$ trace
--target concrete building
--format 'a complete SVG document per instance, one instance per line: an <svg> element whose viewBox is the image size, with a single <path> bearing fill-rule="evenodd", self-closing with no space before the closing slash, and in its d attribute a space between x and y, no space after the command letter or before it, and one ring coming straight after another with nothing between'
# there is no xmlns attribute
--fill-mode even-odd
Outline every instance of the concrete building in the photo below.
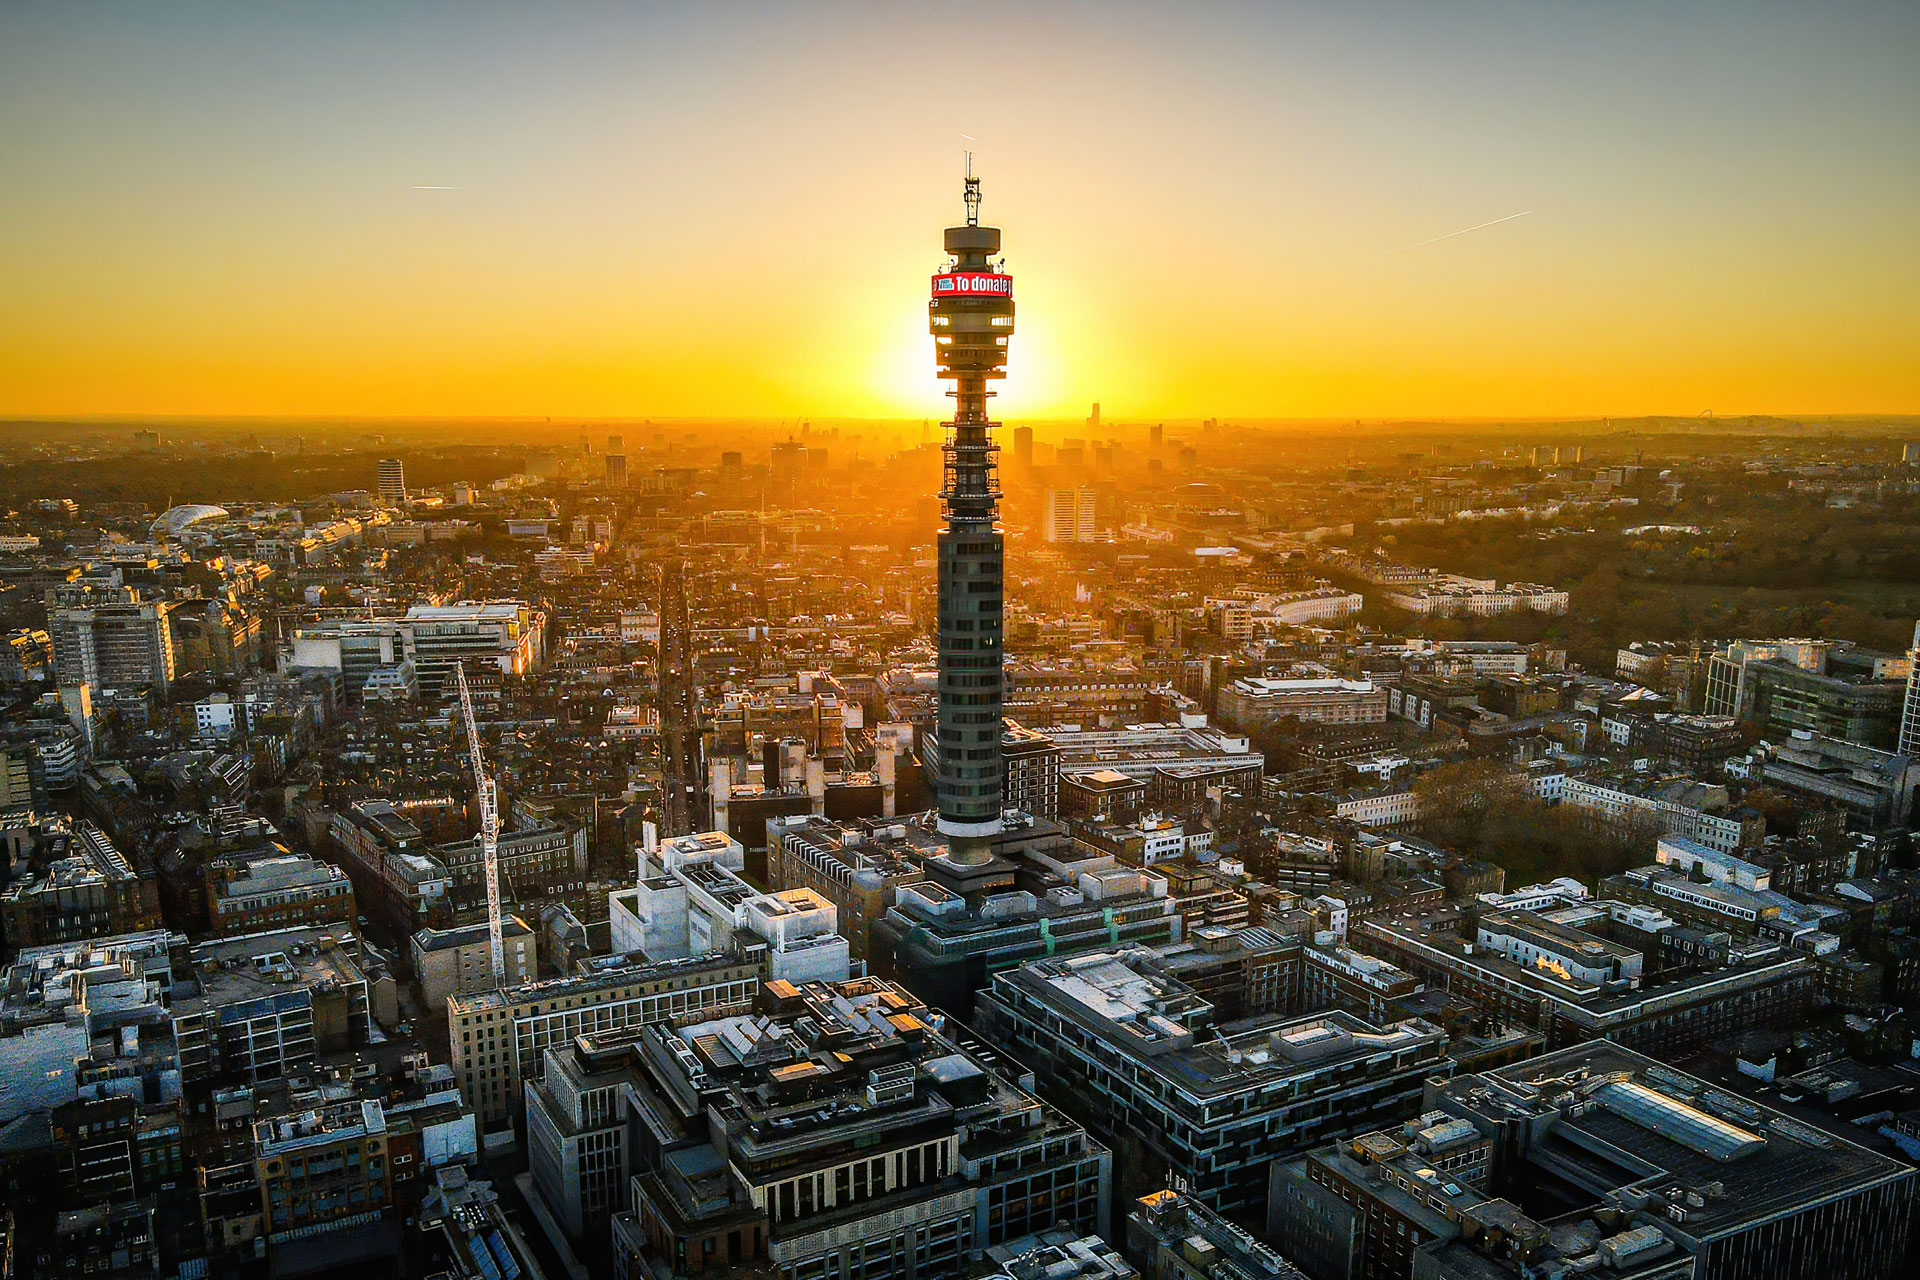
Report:
<svg viewBox="0 0 1920 1280"><path fill-rule="evenodd" d="M1916 807L1916 791L1920 791L1920 757L1906 750L1892 753L1823 735L1795 734L1776 743L1762 743L1737 763L1751 780L1785 790L1812 803L1829 802L1844 810L1851 827L1874 831L1906 826L1920 809Z"/></svg>
<svg viewBox="0 0 1920 1280"><path fill-rule="evenodd" d="M1603 1278L1685 1276L1700 1280L1740 1280L1757 1275L1792 1280L1864 1280L1900 1273L1915 1199L1915 1169L1766 1104L1731 1093L1616 1044L1597 1040L1499 1070L1434 1081L1427 1087L1427 1105L1465 1121L1490 1140L1487 1187L1507 1200L1462 1213L1452 1238L1423 1245L1412 1274L1437 1280L1578 1274Z"/></svg>
<svg viewBox="0 0 1920 1280"><path fill-rule="evenodd" d="M377 463L377 491L382 503L393 506L406 506L408 499L403 461L396 458L383 458Z"/></svg>
<svg viewBox="0 0 1920 1280"><path fill-rule="evenodd" d="M278 848L272 856L247 860L219 859L207 865L207 902L212 934L216 936L234 936L297 926L339 923L351 926L358 914L349 875L341 868Z"/></svg>
<svg viewBox="0 0 1920 1280"><path fill-rule="evenodd" d="M1125 1248L1144 1280L1307 1280L1306 1274L1287 1259L1191 1196L1165 1189L1136 1199L1126 1221Z"/></svg>
<svg viewBox="0 0 1920 1280"><path fill-rule="evenodd" d="M173 973L169 1003L183 1078L190 1082L205 1080L255 1082L310 1070L323 1054L341 1053L371 1043L375 1000L391 1011L396 997L392 977L373 963L348 925L291 928L205 942L192 947L185 965Z"/></svg>
<svg viewBox="0 0 1920 1280"><path fill-rule="evenodd" d="M443 1016L448 997L490 990L494 987L488 926L483 922L441 929L423 929L411 936L410 951L417 992L430 1017ZM515 987L534 982L538 973L538 941L534 930L517 916L506 915L501 919L505 986Z"/></svg>
<svg viewBox="0 0 1920 1280"><path fill-rule="evenodd" d="M835 906L838 932L847 939L851 959L864 962L869 954L871 928L893 904L899 887L925 881L924 858L944 848L944 842L921 826L881 821L834 822L818 816L804 815L769 820L767 825L768 879L776 889L804 888L820 894Z"/></svg>
<svg viewBox="0 0 1920 1280"><path fill-rule="evenodd" d="M611 963L583 974L452 996L447 1001L452 1067L457 1085L490 1132L516 1119L521 1107L523 1081L540 1076L547 1051L589 1031L611 1031L638 1025L749 1008L764 971L759 957L711 955L660 963Z"/></svg>
<svg viewBox="0 0 1920 1280"><path fill-rule="evenodd" d="M1413 1110L1423 1080L1452 1070L1441 1028L1417 1019L1378 1027L1339 1009L1305 1017L1269 1016L1216 1026L1213 1005L1135 951L1102 951L1066 959L1038 960L996 975L979 1000L977 1026L1034 1070L1040 1088L1117 1150L1122 1190L1177 1178L1200 1203L1229 1216L1251 1214L1265 1204L1268 1164L1322 1142L1395 1119Z"/></svg>
<svg viewBox="0 0 1920 1280"><path fill-rule="evenodd" d="M1647 973L1643 955L1638 977L1628 972L1636 963L1597 934L1554 921L1539 912L1512 909L1491 913L1488 945L1465 933L1468 916L1450 906L1397 917L1372 916L1353 925L1350 937L1355 948L1385 958L1434 986L1447 988L1496 1016L1544 1031L1549 1049L1602 1037L1651 1052L1680 1052L1724 1034L1774 1020L1788 1022L1806 1012L1813 994L1813 959L1766 940L1728 945L1722 963L1705 963ZM1658 928L1677 928L1670 918L1660 925L1657 913L1650 918ZM1620 976L1599 980L1600 974L1618 969Z"/></svg>
<svg viewBox="0 0 1920 1280"><path fill-rule="evenodd" d="M809 887L760 892L742 878L744 847L720 831L665 840L645 862L642 876L633 888L608 894L610 933L613 952L661 961L724 952L740 947L764 950L768 976L795 982L841 980L850 975L850 946L838 932L834 902Z"/></svg>
<svg viewBox="0 0 1920 1280"><path fill-rule="evenodd" d="M535 672L545 661L546 613L517 600L412 606L400 623L405 658L413 664L423 696L436 696L456 663L478 659L495 666L505 675L518 676Z"/></svg>
<svg viewBox="0 0 1920 1280"><path fill-rule="evenodd" d="M1045 540L1050 543L1094 543L1098 535L1096 491L1089 485L1076 488L1049 488L1046 495Z"/></svg>
<svg viewBox="0 0 1920 1280"><path fill-rule="evenodd" d="M55 676L61 686L85 684L103 690L152 688L164 694L176 674L176 656L167 603L121 600L51 609L48 628L52 642Z"/></svg>
<svg viewBox="0 0 1920 1280"><path fill-rule="evenodd" d="M992 1247L1039 1232L1109 1233L1110 1153L1033 1093L1032 1082L983 1046L941 1034L937 1017L899 988L871 978L836 984L771 984L755 1011L676 1028L643 1027L625 1053L645 1095L663 1100L633 1117L648 1133L630 1183L631 1208L613 1218L616 1274L692 1275L758 1266L788 1277L859 1274L874 1280L958 1273Z"/></svg>
<svg viewBox="0 0 1920 1280"><path fill-rule="evenodd" d="M152 874L139 874L102 829L83 821L73 831L62 856L52 859L38 872L13 881L0 896L0 924L7 945L15 950L159 928L162 921L158 885Z"/></svg>
<svg viewBox="0 0 1920 1280"><path fill-rule="evenodd" d="M1288 718L1322 724L1350 724L1383 723L1387 717L1387 690L1367 679L1313 678L1287 679L1253 677L1238 679L1219 689L1218 716L1228 727L1245 733L1258 730Z"/></svg>

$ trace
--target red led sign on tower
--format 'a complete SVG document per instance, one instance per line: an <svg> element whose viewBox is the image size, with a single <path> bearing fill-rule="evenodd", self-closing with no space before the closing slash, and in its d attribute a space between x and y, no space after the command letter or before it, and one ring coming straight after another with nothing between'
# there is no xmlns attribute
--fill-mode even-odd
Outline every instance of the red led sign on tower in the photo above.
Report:
<svg viewBox="0 0 1920 1280"><path fill-rule="evenodd" d="M932 276L932 297L937 298L967 296L1012 297L1013 277L1005 274L963 271L939 274Z"/></svg>

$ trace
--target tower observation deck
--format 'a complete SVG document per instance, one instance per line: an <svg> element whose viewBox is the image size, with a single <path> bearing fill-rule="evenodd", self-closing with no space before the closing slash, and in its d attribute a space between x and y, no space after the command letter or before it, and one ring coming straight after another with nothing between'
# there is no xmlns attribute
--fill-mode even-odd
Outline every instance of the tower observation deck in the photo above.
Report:
<svg viewBox="0 0 1920 1280"><path fill-rule="evenodd" d="M999 522L997 450L988 413L989 382L1003 378L1014 321L1013 280L996 256L1002 239L998 228L978 225L980 187L969 166L965 182L966 224L945 229L946 269L932 277L930 321L939 376L953 382L954 416L945 426L941 529L938 534L938 643L937 790L939 830L948 837L950 856L959 863L986 862L993 836L1001 830L1003 672L1002 668L1004 531Z"/></svg>

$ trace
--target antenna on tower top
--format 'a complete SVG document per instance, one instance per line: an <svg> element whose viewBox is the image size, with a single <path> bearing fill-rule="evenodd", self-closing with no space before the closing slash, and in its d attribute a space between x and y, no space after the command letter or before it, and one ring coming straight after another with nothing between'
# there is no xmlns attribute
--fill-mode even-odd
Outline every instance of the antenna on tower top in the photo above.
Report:
<svg viewBox="0 0 1920 1280"><path fill-rule="evenodd" d="M964 198L967 208L967 226L977 226L980 200L979 178L973 174L971 151L965 153L966 158L964 184Z"/></svg>

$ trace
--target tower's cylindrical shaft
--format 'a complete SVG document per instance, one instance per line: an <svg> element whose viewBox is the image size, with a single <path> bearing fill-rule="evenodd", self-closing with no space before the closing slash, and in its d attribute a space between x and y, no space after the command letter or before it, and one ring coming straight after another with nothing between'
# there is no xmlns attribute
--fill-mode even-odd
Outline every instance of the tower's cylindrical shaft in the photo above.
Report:
<svg viewBox="0 0 1920 1280"><path fill-rule="evenodd" d="M998 229L977 225L978 182L968 176L968 225L946 229L945 246L953 260L948 270L934 276L930 318L940 376L954 382L955 411L944 447L943 523L938 536L938 715L936 727L938 822L955 861L980 862L990 856L991 838L1000 830L1002 794L1003 620L1003 531L999 525L997 456L988 413L988 382L1003 377L1014 316L1012 278L989 261L1001 243Z"/></svg>

